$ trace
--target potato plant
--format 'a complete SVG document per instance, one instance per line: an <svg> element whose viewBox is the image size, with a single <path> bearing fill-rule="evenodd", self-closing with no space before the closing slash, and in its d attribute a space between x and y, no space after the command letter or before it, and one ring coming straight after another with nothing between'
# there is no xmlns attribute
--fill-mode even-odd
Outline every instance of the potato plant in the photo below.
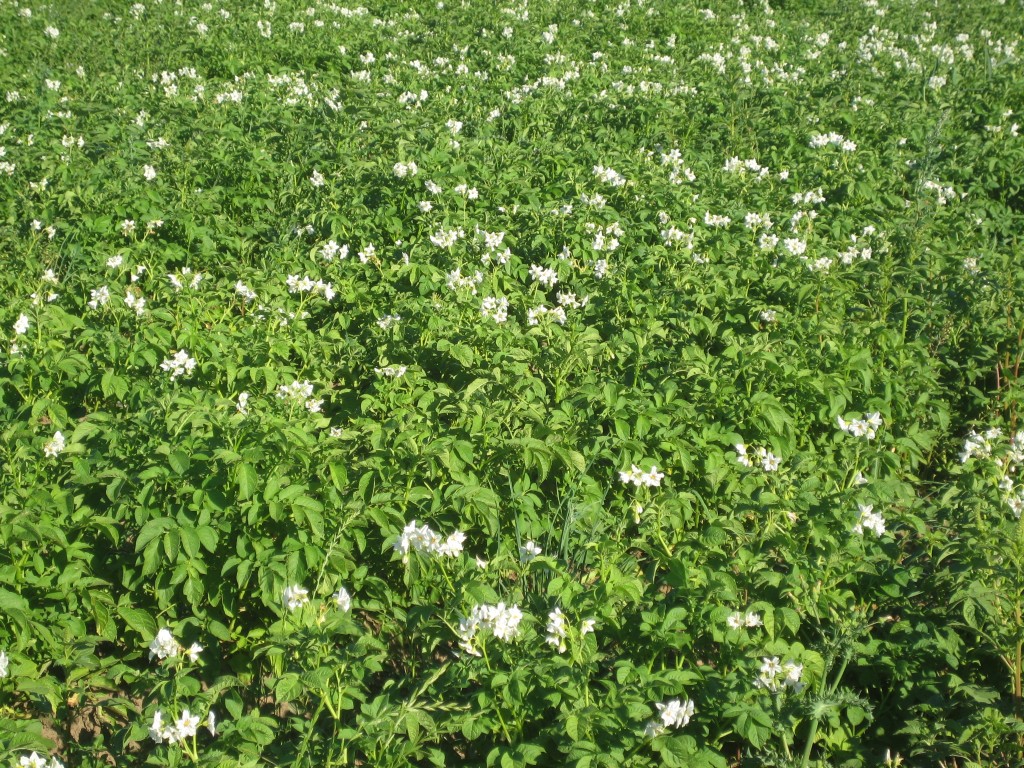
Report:
<svg viewBox="0 0 1024 768"><path fill-rule="evenodd" d="M1024 424L1020 423L1024 350L1024 9L1020 0L822 2L754 0L377 1L366 7L324 0L180 0L49 2L0 0L0 738L0 761L9 766L534 766L699 768L1020 765L1024 759Z"/></svg>

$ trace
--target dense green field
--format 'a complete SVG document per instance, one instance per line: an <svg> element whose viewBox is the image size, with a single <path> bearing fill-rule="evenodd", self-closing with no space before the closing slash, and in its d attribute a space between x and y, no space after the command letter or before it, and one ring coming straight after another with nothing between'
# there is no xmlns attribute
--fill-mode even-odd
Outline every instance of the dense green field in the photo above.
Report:
<svg viewBox="0 0 1024 768"><path fill-rule="evenodd" d="M1024 765L1024 425L1019 422L1024 391L1024 3L1007 2L667 0L378 1L365 8L315 0L0 1L0 766L607 766L1014 766Z"/></svg>

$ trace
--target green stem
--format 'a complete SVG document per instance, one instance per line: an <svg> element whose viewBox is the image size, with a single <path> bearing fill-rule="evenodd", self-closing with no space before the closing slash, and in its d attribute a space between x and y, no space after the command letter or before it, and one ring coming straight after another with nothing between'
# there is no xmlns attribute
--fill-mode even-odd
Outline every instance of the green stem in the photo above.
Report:
<svg viewBox="0 0 1024 768"><path fill-rule="evenodd" d="M819 720L816 719L812 721L810 731L802 754L801 763L802 768L807 768L809 763L810 755L819 725Z"/></svg>
<svg viewBox="0 0 1024 768"><path fill-rule="evenodd" d="M308 725L308 729L296 754L294 762L295 766L300 766L302 757L306 754L314 729L320 715L321 715L326 703L326 698L321 698L320 703L310 719Z"/></svg>

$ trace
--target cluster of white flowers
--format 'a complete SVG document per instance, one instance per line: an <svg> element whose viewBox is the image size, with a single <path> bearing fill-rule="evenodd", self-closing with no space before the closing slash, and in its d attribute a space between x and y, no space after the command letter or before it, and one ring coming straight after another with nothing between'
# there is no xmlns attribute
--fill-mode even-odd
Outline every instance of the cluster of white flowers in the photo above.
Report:
<svg viewBox="0 0 1024 768"><path fill-rule="evenodd" d="M876 430L880 428L883 423L879 413L875 412L868 414L864 414L863 419L855 419L848 422L841 416L837 416L837 424L841 430L855 437L862 437L868 440L876 438Z"/></svg>
<svg viewBox="0 0 1024 768"><path fill-rule="evenodd" d="M617 221L603 227L589 222L584 226L588 232L593 234L594 238L592 245L593 250L597 252L611 252L616 251L620 244L620 240L624 235L624 231Z"/></svg>
<svg viewBox="0 0 1024 768"><path fill-rule="evenodd" d="M1006 459L1013 467L1024 463L1024 429L1017 432L1011 439L1006 457Z"/></svg>
<svg viewBox="0 0 1024 768"><path fill-rule="evenodd" d="M324 261L331 262L336 258L340 260L344 260L348 257L349 249L349 245L339 245L336 241L332 239L322 246L320 250L320 256Z"/></svg>
<svg viewBox="0 0 1024 768"><path fill-rule="evenodd" d="M411 520L404 528L401 535L394 545L394 549L401 553L403 562L408 562L410 552L415 551L438 557L457 557L462 553L466 536L464 532L456 530L443 540L439 534L427 525L418 526L415 520Z"/></svg>
<svg viewBox="0 0 1024 768"><path fill-rule="evenodd" d="M748 212L744 218L744 224L746 228L751 230L762 229L770 229L775 225L768 213L762 214L755 212Z"/></svg>
<svg viewBox="0 0 1024 768"><path fill-rule="evenodd" d="M316 399L313 397L314 389L313 384L307 380L299 381L297 380L288 384L279 385L276 394L277 398L294 402L302 402L307 411L311 413L320 413L323 402L323 399Z"/></svg>
<svg viewBox="0 0 1024 768"><path fill-rule="evenodd" d="M43 448L44 454L47 458L54 458L64 451L66 446L66 441L61 431L55 431L53 437L45 443Z"/></svg>
<svg viewBox="0 0 1024 768"><path fill-rule="evenodd" d="M390 366L376 367L374 368L374 372L379 376L395 379L403 377L408 370L406 365Z"/></svg>
<svg viewBox="0 0 1024 768"><path fill-rule="evenodd" d="M797 206L804 205L815 205L825 202L825 198L823 194L822 188L819 188L801 193L794 193L791 197L792 203Z"/></svg>
<svg viewBox="0 0 1024 768"><path fill-rule="evenodd" d="M56 292L50 291L44 294L36 292L30 293L31 302L33 306L40 306L44 303L51 303L57 300L60 296Z"/></svg>
<svg viewBox="0 0 1024 768"><path fill-rule="evenodd" d="M9 674L9 659L4 651L0 651L0 679L7 677Z"/></svg>
<svg viewBox="0 0 1024 768"><path fill-rule="evenodd" d="M684 167L680 150L673 148L670 152L661 154L661 165L670 167L669 178L670 182L677 185L682 184L684 178L691 183L695 181L696 177L692 170L688 167Z"/></svg>
<svg viewBox="0 0 1024 768"><path fill-rule="evenodd" d="M982 433L972 430L966 440L960 456L961 463L965 463L974 458L992 458L1000 473L999 488L1002 492L1005 501L1018 520L1024 512L1024 485L1014 481L1019 476L1020 468L1024 463L1024 430L1017 432L1006 445L997 442L1002 435L1002 431L997 428L991 428Z"/></svg>
<svg viewBox="0 0 1024 768"><path fill-rule="evenodd" d="M550 308L544 305L540 305L527 311L527 321L528 325L533 326L539 325L542 320L549 320L563 326L567 320L567 316L563 307L559 307Z"/></svg>
<svg viewBox="0 0 1024 768"><path fill-rule="evenodd" d="M955 190L952 186L946 186L931 180L925 180L922 185L923 189L935 192L938 204L943 206L956 199L966 197L966 193L958 196Z"/></svg>
<svg viewBox="0 0 1024 768"><path fill-rule="evenodd" d="M314 169L309 180L312 185L317 188L324 186L326 182L324 177L318 170Z"/></svg>
<svg viewBox="0 0 1024 768"><path fill-rule="evenodd" d="M51 757L49 760L33 751L30 755L24 755L19 758L18 764L18 768L64 768L64 765L56 757Z"/></svg>
<svg viewBox="0 0 1024 768"><path fill-rule="evenodd" d="M478 270L471 276L463 276L460 267L447 274L447 286L450 290L457 291L468 290L472 295L476 295L478 286L483 282L483 274Z"/></svg>
<svg viewBox="0 0 1024 768"><path fill-rule="evenodd" d="M609 184L615 187L621 187L626 185L627 180L613 169L598 165L593 166L593 174L601 181Z"/></svg>
<svg viewBox="0 0 1024 768"><path fill-rule="evenodd" d="M529 271L530 278L534 281L538 282L545 288L552 288L558 281L558 276L556 271L551 268L546 268L540 265L532 264Z"/></svg>
<svg viewBox="0 0 1024 768"><path fill-rule="evenodd" d="M157 175L155 168L151 165L143 165L143 175L146 181L150 181L154 180Z"/></svg>
<svg viewBox="0 0 1024 768"><path fill-rule="evenodd" d="M576 294L571 292L557 292L556 299L559 306L576 309L584 307L589 304L590 296L585 296L579 299Z"/></svg>
<svg viewBox="0 0 1024 768"><path fill-rule="evenodd" d="M653 465L649 471L645 472L636 465L632 464L630 469L619 472L620 481L625 484L631 484L637 487L659 487L665 474L658 471L657 465Z"/></svg>
<svg viewBox="0 0 1024 768"><path fill-rule="evenodd" d="M788 687L797 693L806 685L801 681L803 666L790 661L781 664L778 657L763 658L761 667L755 681L755 687L764 688L775 694Z"/></svg>
<svg viewBox="0 0 1024 768"><path fill-rule="evenodd" d="M242 391L238 396L236 404L236 411L241 415L245 416L249 415L248 404L250 393Z"/></svg>
<svg viewBox="0 0 1024 768"><path fill-rule="evenodd" d="M711 228L721 228L728 227L731 223L732 220L730 216L724 215L713 214L709 211L706 211L704 215L704 224Z"/></svg>
<svg viewBox="0 0 1024 768"><path fill-rule="evenodd" d="M247 303L258 299L257 294L253 290L240 280L235 283L234 290L235 294L242 298L243 301Z"/></svg>
<svg viewBox="0 0 1024 768"><path fill-rule="evenodd" d="M139 318L143 315L146 302L145 298L140 294L133 293L130 289L126 289L126 296L124 301L125 305L134 311Z"/></svg>
<svg viewBox="0 0 1024 768"><path fill-rule="evenodd" d="M858 504L859 517L857 522L852 529L854 533L861 535L867 530L874 532L876 536L881 537L885 532L885 521L882 515L873 511L873 505Z"/></svg>
<svg viewBox="0 0 1024 768"><path fill-rule="evenodd" d="M798 238L786 238L783 242L784 249L794 256L804 256L807 249L807 242Z"/></svg>
<svg viewBox="0 0 1024 768"><path fill-rule="evenodd" d="M762 626L762 620L761 615L755 612L748 611L746 612L734 612L728 616L726 621L727 625L730 629L737 630L741 628L754 628Z"/></svg>
<svg viewBox="0 0 1024 768"><path fill-rule="evenodd" d="M165 371L170 373L170 377L172 381L181 376L192 373L197 364L196 360L190 357L187 350L179 350L173 356L162 361L160 368Z"/></svg>
<svg viewBox="0 0 1024 768"><path fill-rule="evenodd" d="M1004 485L1000 487L1006 492L1006 502L1017 519L1019 520L1024 510L1024 487L1018 486L1014 486L1011 479L1008 486Z"/></svg>
<svg viewBox="0 0 1024 768"><path fill-rule="evenodd" d="M161 628L149 645L149 656L151 660L155 658L161 660L169 658L176 658L184 653L192 663L197 662L204 648L196 642L186 649L175 639L170 629Z"/></svg>
<svg viewBox="0 0 1024 768"><path fill-rule="evenodd" d="M440 248L450 248L456 244L460 238L466 237L463 229L459 228L448 230L441 228L430 236L430 241L436 246Z"/></svg>
<svg viewBox="0 0 1024 768"><path fill-rule="evenodd" d="M387 314L377 320L376 323L382 330L386 330L400 323L403 318L397 314Z"/></svg>
<svg viewBox="0 0 1024 768"><path fill-rule="evenodd" d="M484 297L481 307L481 316L486 319L491 319L496 323L501 324L506 322L507 318L509 303L507 298L503 297Z"/></svg>
<svg viewBox="0 0 1024 768"><path fill-rule="evenodd" d="M832 259L826 256L823 256L813 260L805 256L800 256L809 271L827 273L831 268L834 263Z"/></svg>
<svg viewBox="0 0 1024 768"><path fill-rule="evenodd" d="M25 335L30 326L30 318L24 314L20 314L13 326L13 332L15 336Z"/></svg>
<svg viewBox="0 0 1024 768"><path fill-rule="evenodd" d="M826 134L817 134L813 135L810 141L810 147L817 149L829 146L840 148L843 152L852 152L856 150L857 146L853 141L848 140L843 136L835 132Z"/></svg>
<svg viewBox="0 0 1024 768"><path fill-rule="evenodd" d="M545 642L556 648L558 653L564 653L567 649L568 625L566 617L559 607L555 607L548 615L546 630ZM595 619L586 619L581 622L578 636L582 637L593 632L596 624Z"/></svg>
<svg viewBox="0 0 1024 768"><path fill-rule="evenodd" d="M331 283L325 283L321 280L314 281L307 275L300 278L298 275L288 275L286 282L287 288L289 293L309 293L315 295L323 295L327 301L331 301L335 297L336 293Z"/></svg>
<svg viewBox="0 0 1024 768"><path fill-rule="evenodd" d="M1001 436L1002 432L999 428L991 428L980 434L974 430L971 431L965 441L963 449L960 455L960 459L961 463L965 463L972 458L976 456L987 457L992 454L993 442Z"/></svg>
<svg viewBox="0 0 1024 768"><path fill-rule="evenodd" d="M289 611L296 611L309 603L309 590L299 585L289 585L283 591L282 598L285 608Z"/></svg>
<svg viewBox="0 0 1024 768"><path fill-rule="evenodd" d="M649 738L654 738L663 734L671 728L677 728L686 726L695 712L695 705L693 701L688 699L684 701L675 699L662 703L656 703L655 706L659 713L660 720L654 720L647 723L644 730L644 735Z"/></svg>
<svg viewBox="0 0 1024 768"><path fill-rule="evenodd" d="M692 251L694 244L694 232L685 232L674 226L661 230L660 235L666 247L678 246Z"/></svg>
<svg viewBox="0 0 1024 768"><path fill-rule="evenodd" d="M777 311L770 309L764 309L759 314L759 318L762 323L769 324L777 322Z"/></svg>
<svg viewBox="0 0 1024 768"><path fill-rule="evenodd" d="M171 284L174 288L176 293L182 291L186 285L192 290L196 290L199 286L203 278L202 273L194 273L190 268L186 267L175 273L169 273L167 276Z"/></svg>
<svg viewBox="0 0 1024 768"><path fill-rule="evenodd" d="M546 633L545 641L550 645L556 647L559 653L563 653L567 649L566 640L568 634L568 630L564 613L557 606L548 615L548 622L546 628Z"/></svg>
<svg viewBox="0 0 1024 768"><path fill-rule="evenodd" d="M476 232L482 239L485 250L481 257L481 262L487 264L494 261L500 264L506 264L511 256L511 252L509 248L504 248L504 250L500 250L505 236L505 232L490 232L477 228Z"/></svg>
<svg viewBox="0 0 1024 768"><path fill-rule="evenodd" d="M415 106L419 106L429 98L429 93L425 90L421 90L417 93L408 91L401 94L398 99L399 103L404 105L408 108Z"/></svg>
<svg viewBox="0 0 1024 768"><path fill-rule="evenodd" d="M404 178L407 176L414 176L418 174L418 167L416 163L412 161L407 163L399 162L394 164L393 169L394 176L398 178Z"/></svg>
<svg viewBox="0 0 1024 768"><path fill-rule="evenodd" d="M864 261L872 259L873 252L871 247L861 247L859 248L855 245L850 245L847 249L839 254L840 260L843 264L848 266L859 260Z"/></svg>
<svg viewBox="0 0 1024 768"><path fill-rule="evenodd" d="M157 744L164 743L173 744L195 736L199 727L204 724L198 716L193 714L186 708L182 712L179 718L172 724L164 725L162 710L157 710L154 714L153 720L149 730L149 735ZM207 716L205 725L212 735L216 735L215 714L210 710Z"/></svg>
<svg viewBox="0 0 1024 768"><path fill-rule="evenodd" d="M780 458L776 456L770 451L762 447L754 449L754 459L750 458L747 453L747 446L742 443L738 443L734 446L737 453L737 460L740 465L751 468L756 460L762 469L767 472L775 471L779 468L780 462Z"/></svg>
<svg viewBox="0 0 1024 768"><path fill-rule="evenodd" d="M90 290L90 299L88 302L88 306L92 309L96 309L109 303L110 295L109 289L106 285L99 288Z"/></svg>
<svg viewBox="0 0 1024 768"><path fill-rule="evenodd" d="M728 173L744 174L749 173L754 174L759 181L768 178L770 171L768 167L760 165L756 159L751 159L741 160L738 156L734 156L726 160L722 170Z"/></svg>
<svg viewBox="0 0 1024 768"><path fill-rule="evenodd" d="M460 647L469 654L477 656L482 655L473 643L481 630L487 630L495 637L505 642L509 642L517 636L520 623L524 615L517 605L506 606L503 601L495 605L477 605L472 608L470 616L460 619L459 626L457 631Z"/></svg>
<svg viewBox="0 0 1024 768"><path fill-rule="evenodd" d="M362 264L367 264L375 257L376 249L372 243L369 243L357 252L357 256Z"/></svg>

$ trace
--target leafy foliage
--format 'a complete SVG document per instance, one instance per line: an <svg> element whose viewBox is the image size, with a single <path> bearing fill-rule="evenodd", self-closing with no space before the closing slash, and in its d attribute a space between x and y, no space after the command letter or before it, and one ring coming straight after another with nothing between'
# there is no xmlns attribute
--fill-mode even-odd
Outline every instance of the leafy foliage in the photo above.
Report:
<svg viewBox="0 0 1024 768"><path fill-rule="evenodd" d="M923 758L940 765L1017 765L1024 759L1024 493L1020 482L1024 280L1020 251L1024 157L1020 3L808 3L676 2L382 3L368 9L321 2L54 3L41 8L0 0L0 248L3 254L0 368L0 758L14 765L34 751L72 765L673 766L864 766Z"/></svg>

